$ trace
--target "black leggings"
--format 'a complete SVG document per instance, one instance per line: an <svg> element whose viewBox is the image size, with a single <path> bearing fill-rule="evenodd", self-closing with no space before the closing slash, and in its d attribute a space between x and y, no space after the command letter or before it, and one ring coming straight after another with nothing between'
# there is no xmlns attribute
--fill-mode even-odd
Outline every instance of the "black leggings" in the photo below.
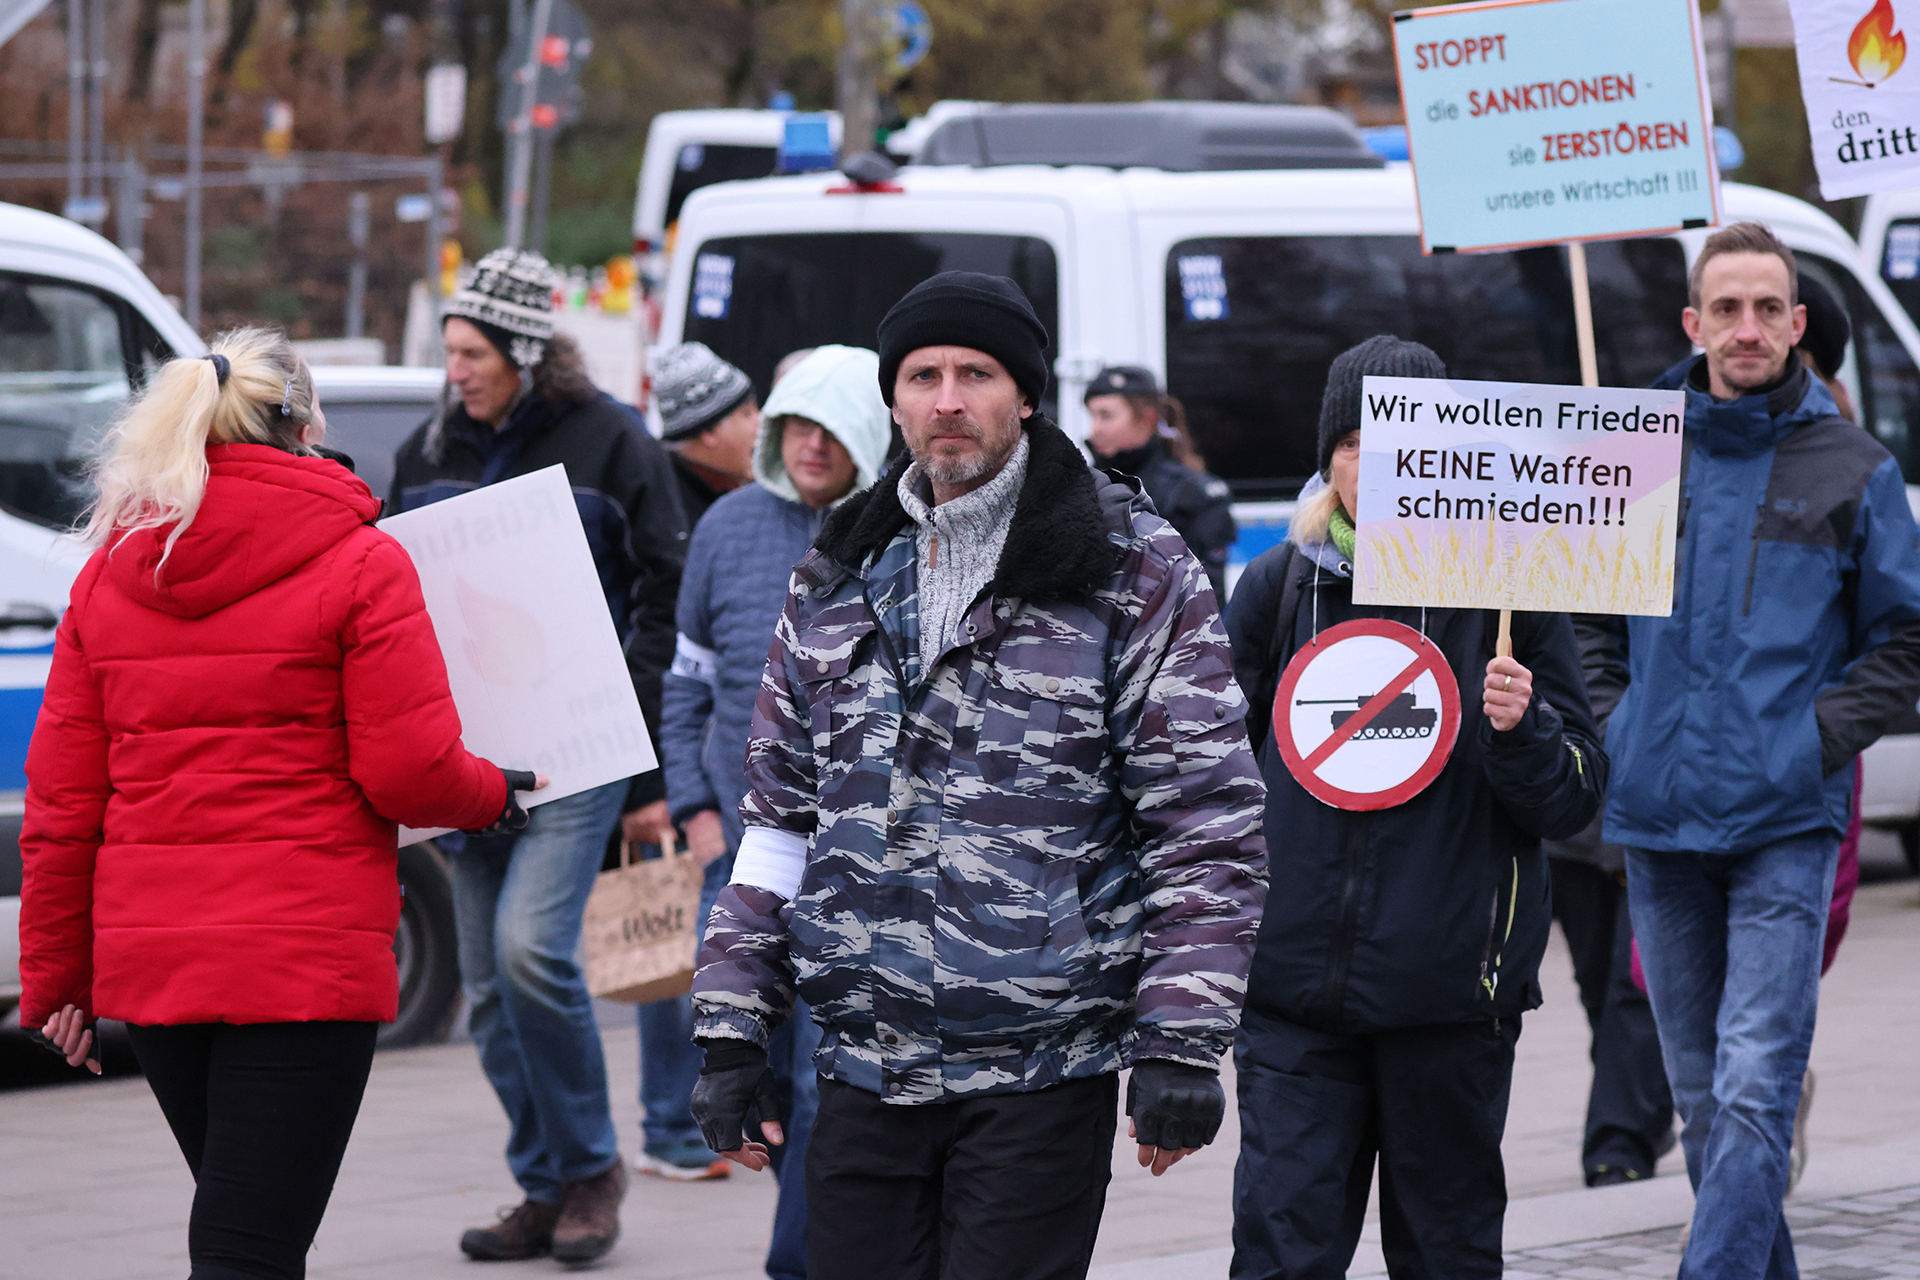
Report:
<svg viewBox="0 0 1920 1280"><path fill-rule="evenodd" d="M235 1025L128 1026L133 1049L197 1183L188 1233L192 1280L298 1280L306 1274L306 1255L321 1221L361 1102L373 1055L377 1025L369 1022L299 1022Z"/></svg>

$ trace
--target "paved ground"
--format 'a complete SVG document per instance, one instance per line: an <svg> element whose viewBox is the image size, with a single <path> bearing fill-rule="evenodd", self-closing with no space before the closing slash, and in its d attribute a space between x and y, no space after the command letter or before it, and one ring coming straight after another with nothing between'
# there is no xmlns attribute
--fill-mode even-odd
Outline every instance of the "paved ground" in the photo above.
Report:
<svg viewBox="0 0 1920 1280"><path fill-rule="evenodd" d="M1802 1280L1907 1280L1920 1275L1920 1185L1794 1207L1787 1212ZM1506 1280L1604 1280L1611 1277L1672 1277L1680 1255L1680 1226L1596 1241L1513 1252L1507 1258Z"/></svg>
<svg viewBox="0 0 1920 1280"><path fill-rule="evenodd" d="M1820 1280L1920 1274L1920 1265L1875 1261L1863 1253L1920 1228L1920 1189L1883 1203L1878 1193L1920 1186L1919 1004L1912 996L1912 975L1920 970L1920 897L1913 881L1897 879L1862 889L1852 933L1825 988L1814 1062L1821 1078L1804 1206L1803 1270ZM184 1226L192 1185L143 1081L125 1078L0 1094L0 1279L160 1280L186 1274ZM465 1043L381 1055L310 1269L316 1280L423 1280L480 1274L454 1250L458 1232L518 1199L500 1158L505 1123ZM1586 1034L1563 951L1557 942L1543 969L1548 1005L1528 1018L1520 1045L1506 1150L1513 1196L1507 1231L1515 1272L1556 1276L1637 1274L1611 1260L1615 1249L1647 1250L1632 1265L1670 1276L1677 1258L1671 1244L1690 1198L1674 1158L1651 1183L1599 1192L1581 1188L1577 1151L1587 1083ZM1234 1131L1231 1119L1217 1144L1156 1181L1134 1166L1123 1138L1095 1262L1100 1280L1219 1280L1225 1275ZM758 1276L774 1197L770 1178L742 1173L724 1183L678 1185L638 1179L624 1209L625 1239L602 1270L665 1280ZM630 1013L620 1010L605 1033L618 1122L630 1149L637 1144L637 1055ZM483 1268L504 1280L554 1271L548 1261ZM1355 1277L1380 1271L1377 1245L1368 1243L1354 1262ZM1544 1252L1594 1238L1588 1254L1547 1258ZM1869 855L1877 866L1898 855L1881 843Z"/></svg>

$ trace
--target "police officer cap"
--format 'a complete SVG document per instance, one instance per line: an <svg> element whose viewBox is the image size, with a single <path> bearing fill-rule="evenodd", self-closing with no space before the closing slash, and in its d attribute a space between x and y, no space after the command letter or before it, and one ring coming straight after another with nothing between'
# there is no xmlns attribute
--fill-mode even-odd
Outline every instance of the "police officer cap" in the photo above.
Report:
<svg viewBox="0 0 1920 1280"><path fill-rule="evenodd" d="M1089 402L1095 397L1114 394L1132 397L1154 397L1159 395L1159 388L1154 374L1146 368L1137 366L1112 366L1103 369L1088 382L1082 402Z"/></svg>

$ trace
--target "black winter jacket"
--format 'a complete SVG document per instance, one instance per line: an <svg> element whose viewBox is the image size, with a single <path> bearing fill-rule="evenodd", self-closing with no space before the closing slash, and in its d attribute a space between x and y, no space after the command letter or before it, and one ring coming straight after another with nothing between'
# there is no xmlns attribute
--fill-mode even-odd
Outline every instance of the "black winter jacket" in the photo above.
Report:
<svg viewBox="0 0 1920 1280"><path fill-rule="evenodd" d="M1174 527L1206 569L1217 599L1225 600L1225 568L1227 551L1238 535L1231 511L1231 493L1226 483L1208 474L1195 471L1172 458L1157 437L1140 448L1109 456L1095 455L1099 466L1137 477L1158 514Z"/></svg>
<svg viewBox="0 0 1920 1280"><path fill-rule="evenodd" d="M1578 833L1597 812L1608 766L1590 713L1572 627L1565 614L1514 614L1514 657L1533 674L1535 695L1524 719L1511 731L1495 732L1480 710L1486 667L1494 652L1499 615L1491 611L1427 610L1411 609L1354 605L1348 577L1317 566L1289 544L1254 559L1238 584L1226 617L1239 681L1253 704L1251 728L1268 790L1266 817L1272 883L1248 987L1248 1006L1312 1027L1343 1034L1515 1016L1542 1001L1537 976L1551 918L1542 839ZM1449 761L1427 790L1401 806L1369 813L1343 811L1322 803L1294 781L1272 739L1271 724L1278 675L1317 625L1320 630L1357 618L1385 618L1420 630L1443 650L1459 684L1463 724ZM1290 626L1278 618L1288 575L1298 580L1298 606Z"/></svg>
<svg viewBox="0 0 1920 1280"><path fill-rule="evenodd" d="M584 401L553 405L536 392L519 402L501 433L471 419L455 401L440 418L421 425L398 450L388 513L405 511L557 464L564 465L650 733L658 743L663 678L674 651L676 598L685 555L686 532L677 483L664 448L646 432L632 409L597 391ZM629 811L665 797L663 775L656 769L633 780L625 807Z"/></svg>

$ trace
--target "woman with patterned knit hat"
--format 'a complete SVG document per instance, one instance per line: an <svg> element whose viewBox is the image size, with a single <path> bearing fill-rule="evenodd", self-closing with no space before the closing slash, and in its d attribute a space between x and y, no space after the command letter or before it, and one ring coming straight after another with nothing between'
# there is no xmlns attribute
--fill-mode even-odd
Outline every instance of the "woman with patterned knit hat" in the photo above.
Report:
<svg viewBox="0 0 1920 1280"><path fill-rule="evenodd" d="M626 1180L610 1110L601 1041L575 954L586 900L617 825L634 841L657 843L668 816L658 771L545 804L519 835L448 840L460 966L470 1008L470 1028L486 1073L512 1122L507 1161L527 1199L493 1226L466 1231L460 1248L475 1260L526 1258L549 1252L562 1261L591 1261L612 1249ZM553 330L551 268L538 253L502 249L482 258L471 281L448 301L442 324L449 382L441 410L409 438L397 455L389 510L405 511L557 464L564 467L649 726L659 724L661 681L673 651L674 607L684 552L684 523L666 455L629 410L590 383L576 345Z"/></svg>

